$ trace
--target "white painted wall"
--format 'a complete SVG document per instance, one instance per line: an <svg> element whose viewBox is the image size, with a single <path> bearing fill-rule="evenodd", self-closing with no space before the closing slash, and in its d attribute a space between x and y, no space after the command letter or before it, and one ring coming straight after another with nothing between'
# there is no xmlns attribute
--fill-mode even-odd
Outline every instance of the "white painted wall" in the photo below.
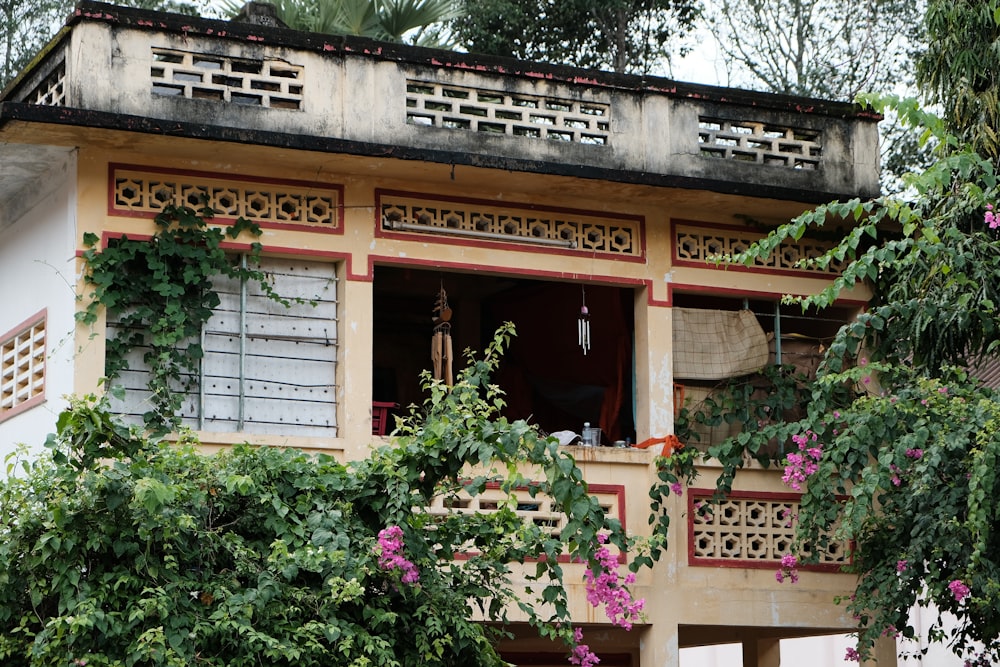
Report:
<svg viewBox="0 0 1000 667"><path fill-rule="evenodd" d="M49 173L32 185L32 193L21 193L37 202L12 224L0 231L0 334L6 333L43 309L47 309L47 347L45 401L0 423L0 476L6 476L6 466L1 462L20 443L26 443L35 453L42 450L46 435L54 430L57 414L67 404L63 397L73 391L75 250L76 246L76 153L69 153L53 164Z"/></svg>
<svg viewBox="0 0 1000 667"><path fill-rule="evenodd" d="M781 667L807 666L812 667L858 667L858 663L845 660L846 649L856 644L849 635L835 635L781 640ZM926 633L929 626L936 619L937 609L932 608L915 608L911 613L911 623L920 637L912 641L901 641L898 645L899 654L909 656L899 658L899 667L962 667L963 660L955 656L946 646L928 643ZM680 649L680 667L738 667L743 664L740 644ZM921 649L927 649L926 655L918 655Z"/></svg>
<svg viewBox="0 0 1000 667"><path fill-rule="evenodd" d="M957 657L944 645L938 643L934 644L928 643L927 634L928 630L933 623L937 622L938 610L933 604L927 607L913 607L910 612L910 623L916 632L917 636L913 641L900 641L898 646L901 655L905 654L906 658L900 658L899 667L962 667L965 661ZM940 622L946 630L954 626L955 618L949 614L945 614ZM918 655L923 648L927 650L926 655Z"/></svg>
<svg viewBox="0 0 1000 667"><path fill-rule="evenodd" d="M855 643L845 635L783 639L780 645L781 665L791 667L801 665L811 667L858 667L858 663L844 660L846 649ZM742 663L742 650L739 644L724 645L681 649L681 667L739 667Z"/></svg>

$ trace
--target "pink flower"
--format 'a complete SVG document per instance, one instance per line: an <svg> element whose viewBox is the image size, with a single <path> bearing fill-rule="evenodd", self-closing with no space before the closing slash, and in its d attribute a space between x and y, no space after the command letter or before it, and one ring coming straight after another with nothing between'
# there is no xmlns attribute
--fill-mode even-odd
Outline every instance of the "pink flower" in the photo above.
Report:
<svg viewBox="0 0 1000 667"><path fill-rule="evenodd" d="M595 607L604 604L605 612L611 623L630 631L633 624L639 620L644 606L644 599L633 600L631 592L625 587L635 582L635 576L631 573L622 578L618 571L618 559L606 548L607 535L599 534L598 539L602 546L595 552L595 558L601 566L600 574L595 575L590 568L585 569L584 578L588 602Z"/></svg>
<svg viewBox="0 0 1000 667"><path fill-rule="evenodd" d="M783 583L787 576L793 584L798 583L799 575L797 568L797 557L791 553L782 555L781 562L781 568L776 572L775 576L777 583Z"/></svg>
<svg viewBox="0 0 1000 667"><path fill-rule="evenodd" d="M948 391L947 387L940 387L937 391L941 394L946 394Z"/></svg>
<svg viewBox="0 0 1000 667"><path fill-rule="evenodd" d="M912 448L906 450L905 455L910 458L916 460L921 458L923 454L923 450L918 448Z"/></svg>
<svg viewBox="0 0 1000 667"><path fill-rule="evenodd" d="M683 494L683 487L680 481L671 484L670 488L675 494L679 496Z"/></svg>
<svg viewBox="0 0 1000 667"><path fill-rule="evenodd" d="M801 453L791 453L786 456L785 469L782 480L788 487L801 492L802 486L808 476L815 474L818 470L818 463L822 457L822 445L817 442L818 437L813 431L809 431L805 434L794 434L791 439ZM814 446L809 446L810 441L816 443Z"/></svg>
<svg viewBox="0 0 1000 667"><path fill-rule="evenodd" d="M987 203L986 207L987 211L984 215L984 223L988 225L990 229L995 229L1000 226L1000 216L997 216L993 211L993 206Z"/></svg>
<svg viewBox="0 0 1000 667"><path fill-rule="evenodd" d="M897 573L902 573L908 569L908 560L902 559L897 561L896 568Z"/></svg>
<svg viewBox="0 0 1000 667"><path fill-rule="evenodd" d="M890 471L892 474L891 481L893 485L897 487L901 485L901 479L898 473L902 472L901 469L894 464L890 464Z"/></svg>
<svg viewBox="0 0 1000 667"><path fill-rule="evenodd" d="M569 660L570 664L579 665L582 667L592 667L600 662L599 658L590 650L588 645L582 643L582 631L579 627L574 630L574 639L575 645Z"/></svg>
<svg viewBox="0 0 1000 667"><path fill-rule="evenodd" d="M389 526L378 533L378 545L375 552L379 554L379 566L386 571L391 571L399 568L403 573L401 579L402 583L417 583L419 579L419 572L414 564L401 555L403 547L403 532L399 526Z"/></svg>
<svg viewBox="0 0 1000 667"><path fill-rule="evenodd" d="M845 660L849 661L860 662L860 654L855 648L849 647L846 649Z"/></svg>
<svg viewBox="0 0 1000 667"><path fill-rule="evenodd" d="M957 602L961 602L966 597L970 595L970 588L960 580L954 580L949 583L948 587Z"/></svg>

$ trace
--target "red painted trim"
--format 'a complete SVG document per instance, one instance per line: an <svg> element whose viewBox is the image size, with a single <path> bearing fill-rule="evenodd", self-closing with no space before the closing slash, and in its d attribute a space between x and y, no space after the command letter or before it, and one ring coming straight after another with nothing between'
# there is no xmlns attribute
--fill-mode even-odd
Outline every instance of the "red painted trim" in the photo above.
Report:
<svg viewBox="0 0 1000 667"><path fill-rule="evenodd" d="M800 269L780 269L764 267L749 267L742 265L724 263L719 265L705 261L701 262L683 259L679 259L679 252L677 242L677 226L682 224L696 226L707 230L738 231L746 233L749 229L739 226L704 222L682 219L670 220L670 240L672 265L680 267L707 269L780 276L790 276L802 278L809 278L829 282L837 277L838 273L821 273Z"/></svg>
<svg viewBox="0 0 1000 667"><path fill-rule="evenodd" d="M772 292L723 287L686 283L669 283L667 287L668 295L666 305L673 306L673 295L675 291L688 294L697 294L729 296L773 301L777 297L788 295L795 297L809 297L812 293L789 294L788 292ZM844 298L840 298L835 301L834 306L852 306L863 307L868 304L868 300Z"/></svg>
<svg viewBox="0 0 1000 667"><path fill-rule="evenodd" d="M0 343L11 340L40 323L46 324L46 329L43 344L43 356L45 363L42 393L14 406L7 410L0 412L0 423L29 410L45 402L48 385L48 339L49 333L47 325L47 308L44 308L38 312L7 331L0 335Z"/></svg>
<svg viewBox="0 0 1000 667"><path fill-rule="evenodd" d="M0 340L5 341L26 330L40 322L44 322L47 318L47 308L44 308L39 311L8 330L0 335ZM46 340L47 343L47 335Z"/></svg>
<svg viewBox="0 0 1000 667"><path fill-rule="evenodd" d="M353 256L347 252L307 249L292 246L264 245L261 250L264 255L283 255L306 258L317 258L322 260L339 261L344 261L346 266L346 279L367 282L371 280L370 274L354 274L353 269ZM148 240L152 236L148 234L130 234L126 232L115 232L104 230L101 236L100 248L106 247L109 240L126 237L137 240ZM250 250L251 244L232 241L225 241L219 244L222 249L243 252ZM81 258L85 251L78 248L75 253L77 258Z"/></svg>
<svg viewBox="0 0 1000 667"><path fill-rule="evenodd" d="M43 388L43 393L33 397L17 405L10 409L0 413L0 424L5 421L44 403L47 400Z"/></svg>
<svg viewBox="0 0 1000 667"><path fill-rule="evenodd" d="M578 257L597 257L632 263L646 263L646 226L644 216L638 215L541 205L519 202L491 200L384 189L376 189L374 215L375 237L412 242L433 243L471 247L500 248L538 254ZM470 204L495 208L509 208L513 210L559 213L634 222L638 225L639 255L623 255L615 253L535 245L497 240L460 238L462 237L422 235L418 232L404 232L385 230L382 226L381 208L383 196L394 196L433 202Z"/></svg>
<svg viewBox="0 0 1000 667"><path fill-rule="evenodd" d="M375 265L446 268L475 273L488 272L500 275L521 276L528 278L536 277L568 281L582 281L609 286L632 287L649 286L651 282L647 279L566 271L553 271L541 269L525 269L500 265L491 265L479 263L457 262L445 262L434 259L425 259L384 255L369 255L369 270L373 269Z"/></svg>
<svg viewBox="0 0 1000 667"><path fill-rule="evenodd" d="M631 278L613 275L574 272L519 269L501 265L486 265L479 263L453 262L386 255L368 255L367 275L358 279L372 281L375 265L414 267L426 267L454 269L461 272L481 272L485 270L501 275L532 277L569 281L588 281L595 284L631 288L647 287L647 305L654 307L668 307L672 305L670 299L662 300L654 298L652 280L645 278Z"/></svg>
<svg viewBox="0 0 1000 667"><path fill-rule="evenodd" d="M780 560L747 560L708 558L695 556L694 521L696 511L694 505L697 500L714 497L715 489L689 488L687 492L687 521L688 565L694 567L716 567L750 569L764 569L773 570L780 569ZM727 499L740 500L762 500L801 503L801 494L789 492L770 492L734 491L726 496ZM850 562L842 564L813 564L801 565L797 568L804 571L840 573Z"/></svg>
<svg viewBox="0 0 1000 667"><path fill-rule="evenodd" d="M108 163L107 201L107 212L108 216L153 219L157 214L153 212L124 210L115 207L115 169L136 171L153 175L164 174L187 176L233 181L244 183L258 183L268 185L277 185L336 192L337 196L336 215L337 223L335 227L324 227L320 225L309 225L291 222L287 223L268 221L256 222L261 227L267 229L278 229L340 235L344 234L344 185L338 184L293 179L267 178L243 175L171 168L156 168L147 166L119 163ZM231 222L237 218L217 216L212 221Z"/></svg>

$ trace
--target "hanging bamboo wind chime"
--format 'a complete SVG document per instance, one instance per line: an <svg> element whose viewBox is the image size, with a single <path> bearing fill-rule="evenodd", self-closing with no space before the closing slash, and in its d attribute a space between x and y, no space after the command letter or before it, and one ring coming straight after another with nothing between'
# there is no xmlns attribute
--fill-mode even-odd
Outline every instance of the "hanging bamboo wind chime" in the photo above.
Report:
<svg viewBox="0 0 1000 667"><path fill-rule="evenodd" d="M581 347L585 356L591 347L590 322L590 318L589 311L586 305L585 286L581 286L582 292L582 303L578 320L578 343Z"/></svg>
<svg viewBox="0 0 1000 667"><path fill-rule="evenodd" d="M432 320L434 324L432 336L431 355L434 371L434 379L441 380L449 387L453 385L453 353L450 321L452 312L447 300L447 295L442 285L439 291L433 312Z"/></svg>

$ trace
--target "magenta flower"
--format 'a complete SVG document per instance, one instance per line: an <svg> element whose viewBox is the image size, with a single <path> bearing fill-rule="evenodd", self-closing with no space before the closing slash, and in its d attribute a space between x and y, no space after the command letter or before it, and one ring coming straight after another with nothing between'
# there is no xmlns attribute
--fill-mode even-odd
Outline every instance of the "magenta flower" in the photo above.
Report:
<svg viewBox="0 0 1000 667"><path fill-rule="evenodd" d="M800 453L791 453L786 456L785 469L782 480L789 487L797 491L801 491L806 478L818 471L818 463L822 457L822 445L817 442L818 437L813 431L809 431L805 434L797 434L792 436L792 440L797 446ZM816 443L810 447L810 442Z"/></svg>
<svg viewBox="0 0 1000 667"><path fill-rule="evenodd" d="M400 569L403 573L401 579L402 583L417 583L419 579L419 572L414 564L401 555L403 547L403 532L399 526L389 526L378 533L378 545L375 552L379 554L379 566L383 569L389 571Z"/></svg>
<svg viewBox="0 0 1000 667"><path fill-rule="evenodd" d="M918 448L911 448L907 449L905 453L906 457L916 460L921 458L923 454L923 450Z"/></svg>
<svg viewBox="0 0 1000 667"><path fill-rule="evenodd" d="M1000 216L998 216L994 213L992 204L987 204L986 207L987 211L984 215L984 223L987 224L990 229L995 229L1000 227Z"/></svg>
<svg viewBox="0 0 1000 667"><path fill-rule="evenodd" d="M683 487L680 481L671 484L670 488L675 494L679 496L683 494Z"/></svg>
<svg viewBox="0 0 1000 667"><path fill-rule="evenodd" d="M789 578L792 584L798 583L799 575L797 568L797 557L791 553L782 555L781 562L781 568L775 574L775 578L778 583L783 583L786 577Z"/></svg>
<svg viewBox="0 0 1000 667"><path fill-rule="evenodd" d="M905 558L897 561L896 568L897 573L902 573L908 569L908 562Z"/></svg>
<svg viewBox="0 0 1000 667"><path fill-rule="evenodd" d="M957 602L961 602L966 597L970 595L970 588L960 580L954 580L949 583L948 587Z"/></svg>
<svg viewBox="0 0 1000 667"><path fill-rule="evenodd" d="M635 582L635 575L630 573L623 578L619 575L617 557L611 553L605 545L608 536L601 534L597 537L602 545L594 555L601 567L601 573L595 576L590 568L585 569L584 578L588 602L595 607L604 604L606 615L613 624L630 631L633 624L639 620L644 606L644 599L635 600L626 586Z"/></svg>
<svg viewBox="0 0 1000 667"><path fill-rule="evenodd" d="M846 650L845 659L849 661L860 662L860 654L856 649L852 647L848 647Z"/></svg>
<svg viewBox="0 0 1000 667"><path fill-rule="evenodd" d="M579 665L582 667L592 667L600 662L599 658L590 650L588 645L582 643L582 631L579 627L574 630L574 639L575 645L569 660L570 664Z"/></svg>

